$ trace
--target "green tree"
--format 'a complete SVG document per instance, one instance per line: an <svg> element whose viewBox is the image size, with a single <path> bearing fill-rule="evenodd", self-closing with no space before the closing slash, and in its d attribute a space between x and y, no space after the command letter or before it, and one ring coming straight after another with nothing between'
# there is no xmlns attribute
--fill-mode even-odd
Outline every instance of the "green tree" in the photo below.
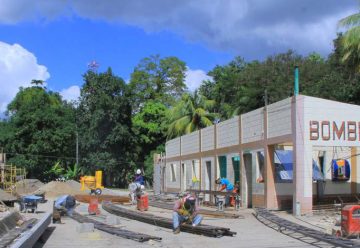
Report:
<svg viewBox="0 0 360 248"><path fill-rule="evenodd" d="M137 143L139 147L138 157L137 161L144 161L145 157L152 151L156 149L160 144L163 144L166 138L166 132L167 128L166 123L167 112L168 110L166 106L160 102L152 101L147 101L138 113L132 118L133 122L134 133L137 138Z"/></svg>
<svg viewBox="0 0 360 248"><path fill-rule="evenodd" d="M75 156L75 133L74 110L72 106L62 101L60 95L37 86L26 88L21 88L16 96L8 106L8 119L0 125L0 139L5 152L8 154L8 162L27 169L29 177L35 177L41 180L48 180L46 173L58 160L65 166L74 162L72 158Z"/></svg>
<svg viewBox="0 0 360 248"><path fill-rule="evenodd" d="M185 134L187 134L205 127L213 125L214 122L218 115L212 112L215 104L215 100L209 100L196 91L192 94L184 94L179 102L170 110L169 116L168 136L166 137L171 138L176 137Z"/></svg>
<svg viewBox="0 0 360 248"><path fill-rule="evenodd" d="M78 112L78 121L81 163L87 173L94 174L96 169L100 169L104 171L105 181L107 185L124 185L126 176L131 170L132 172L134 147L135 141L133 137L131 117L131 101L128 94L128 90L124 80L114 75L110 68L105 72L100 74L89 70L84 76L84 84L81 90L80 102Z"/></svg>
<svg viewBox="0 0 360 248"><path fill-rule="evenodd" d="M136 67L131 75L130 83L129 85L132 93L133 111L138 112L145 102L149 100L154 100L159 101L168 107L174 103L176 99L179 99L181 95L185 92L186 88L184 81L186 69L185 63L176 57L168 57L162 58L158 55L152 56L142 59Z"/></svg>
<svg viewBox="0 0 360 248"><path fill-rule="evenodd" d="M358 72L360 72L360 13L356 13L344 18L339 21L339 26L346 30L341 40L341 44L343 52L342 58L342 62L349 64L352 64L354 69Z"/></svg>

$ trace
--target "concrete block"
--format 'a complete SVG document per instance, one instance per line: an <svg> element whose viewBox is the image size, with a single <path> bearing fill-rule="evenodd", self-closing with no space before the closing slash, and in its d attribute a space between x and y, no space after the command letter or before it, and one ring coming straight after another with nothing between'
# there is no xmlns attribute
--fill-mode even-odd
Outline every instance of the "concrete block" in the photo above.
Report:
<svg viewBox="0 0 360 248"><path fill-rule="evenodd" d="M76 230L78 233L93 232L94 230L94 224L92 223L81 223L76 226Z"/></svg>
<svg viewBox="0 0 360 248"><path fill-rule="evenodd" d="M111 225L117 225L121 224L120 219L118 217L114 216L107 216L106 219L106 224Z"/></svg>

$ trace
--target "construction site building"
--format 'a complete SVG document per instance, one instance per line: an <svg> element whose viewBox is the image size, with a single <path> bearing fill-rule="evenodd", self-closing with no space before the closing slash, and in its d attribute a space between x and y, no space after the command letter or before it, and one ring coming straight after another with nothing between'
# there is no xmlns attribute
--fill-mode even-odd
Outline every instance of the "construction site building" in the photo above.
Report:
<svg viewBox="0 0 360 248"><path fill-rule="evenodd" d="M359 145L360 147L360 106L301 95L297 95L255 110L166 142L166 153L162 156L154 157L154 188L156 193L170 192L175 193L195 189L206 192L216 191L215 178L227 178L233 183L239 183L242 207L264 207L270 209L293 209L293 213L300 214L312 211L313 206L321 202L330 202L337 198L355 197L360 191ZM205 201L214 201L212 194L205 193Z"/></svg>

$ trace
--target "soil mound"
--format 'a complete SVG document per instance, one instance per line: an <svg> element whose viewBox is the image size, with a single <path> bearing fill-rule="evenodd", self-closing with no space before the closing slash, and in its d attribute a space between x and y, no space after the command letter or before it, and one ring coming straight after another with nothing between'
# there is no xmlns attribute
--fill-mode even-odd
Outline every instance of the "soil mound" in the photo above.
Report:
<svg viewBox="0 0 360 248"><path fill-rule="evenodd" d="M14 196L0 189L0 200L4 202L10 201L14 201L18 199Z"/></svg>
<svg viewBox="0 0 360 248"><path fill-rule="evenodd" d="M80 183L73 180L69 180L69 181L62 182L58 181L52 181L44 185L35 191L34 194L41 194L46 193L44 194L48 197L56 197L62 195L68 194L72 195L79 194L87 194L90 192L88 191L80 191L81 185Z"/></svg>
<svg viewBox="0 0 360 248"><path fill-rule="evenodd" d="M18 181L16 184L16 193L20 195L31 194L44 185L44 183L43 183L37 179L23 179L25 180Z"/></svg>

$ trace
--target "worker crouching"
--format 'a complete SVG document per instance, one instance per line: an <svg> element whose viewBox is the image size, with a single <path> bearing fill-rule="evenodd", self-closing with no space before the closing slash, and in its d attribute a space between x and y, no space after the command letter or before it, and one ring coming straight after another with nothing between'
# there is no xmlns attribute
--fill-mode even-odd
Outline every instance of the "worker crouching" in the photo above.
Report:
<svg viewBox="0 0 360 248"><path fill-rule="evenodd" d="M74 210L76 206L76 201L74 197L70 195L64 195L57 198L54 203L53 212L53 223L61 223L61 216L64 215L72 216Z"/></svg>
<svg viewBox="0 0 360 248"><path fill-rule="evenodd" d="M183 222L184 223L192 224L192 226L195 226L199 225L202 220L202 216L198 214L198 207L196 203L196 199L192 196L188 195L176 201L173 210L173 230L174 234L176 234L180 233L180 226Z"/></svg>

